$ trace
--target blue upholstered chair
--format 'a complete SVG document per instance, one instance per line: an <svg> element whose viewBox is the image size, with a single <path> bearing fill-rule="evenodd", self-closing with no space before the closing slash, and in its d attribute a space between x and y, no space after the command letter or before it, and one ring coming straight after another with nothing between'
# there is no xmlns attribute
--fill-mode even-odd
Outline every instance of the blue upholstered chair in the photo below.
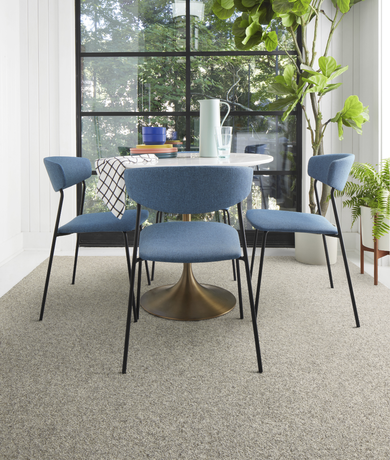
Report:
<svg viewBox="0 0 390 460"><path fill-rule="evenodd" d="M126 210L121 220L119 219L110 212L83 214L83 207L85 192L85 180L91 176L92 172L90 160L78 157L48 157L43 160L54 190L60 192L60 198L53 236L42 303L40 315L40 321L43 317L44 311L50 276L56 241L58 237L76 233L77 235L72 282L74 285L76 272L79 244L79 234L84 233L109 232L119 232L123 233L129 276L131 271L130 260L127 237L127 232L135 230L136 220L136 210ZM82 193L79 214L69 222L60 226L60 221L65 189L81 183L82 189ZM138 225L140 225L148 218L148 213L145 209L140 216Z"/></svg>
<svg viewBox="0 0 390 460"><path fill-rule="evenodd" d="M355 158L353 154L329 154L311 157L308 164L308 175L314 179L315 193L319 214L314 214L272 210L254 209L247 211L246 216L248 220L256 230L255 241L259 232L263 232L263 237L256 295L255 308L257 313L259 301L261 281L267 236L269 232L296 232L318 234L322 235L330 283L333 289L333 282L325 236L335 237L339 239L343 259L357 328L360 324L344 244L333 190L343 190L349 175L350 170ZM331 200L336 223L335 228L321 213L317 188L317 180L331 187ZM254 246L252 256L254 260L256 246Z"/></svg>
<svg viewBox="0 0 390 460"><path fill-rule="evenodd" d="M219 211L223 213L222 214L223 220L225 224L231 225L230 213L228 209L224 209ZM161 223L164 217L163 213L159 210L156 214L156 223ZM235 282L237 278L236 276L235 263L234 259L232 261L233 278ZM155 267L155 261L153 261L152 265L152 269L150 278L153 282L154 279Z"/></svg>
<svg viewBox="0 0 390 460"><path fill-rule="evenodd" d="M242 218L241 201L250 194L253 174L252 169L246 167L214 166L184 167L177 167L135 168L126 170L124 175L128 194L137 204L137 223L142 216L141 206L168 213L191 214L206 213L231 207L237 204L240 227L240 234L232 227L221 222L178 221L157 223L136 232L133 257L122 372L126 374L131 318L131 301L134 293L135 273L136 263L145 260L175 263L203 263L227 260L243 260L245 265L259 373L262 372L261 358L246 242ZM236 275L239 281L239 269ZM241 250L240 236L243 246Z"/></svg>

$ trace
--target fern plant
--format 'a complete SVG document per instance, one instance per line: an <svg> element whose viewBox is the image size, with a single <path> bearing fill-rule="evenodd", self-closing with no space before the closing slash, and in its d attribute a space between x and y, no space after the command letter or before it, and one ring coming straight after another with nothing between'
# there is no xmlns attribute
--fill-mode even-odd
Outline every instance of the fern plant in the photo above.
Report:
<svg viewBox="0 0 390 460"><path fill-rule="evenodd" d="M354 163L351 170L350 176L358 182L348 181L343 191L338 193L339 196L346 196L349 198L343 202L343 206L351 208L352 212L352 226L361 213L361 206L365 206L370 208L374 221L372 233L374 239L378 239L390 231L390 226L386 223L386 219L390 219L390 158L382 161L377 167L367 163Z"/></svg>

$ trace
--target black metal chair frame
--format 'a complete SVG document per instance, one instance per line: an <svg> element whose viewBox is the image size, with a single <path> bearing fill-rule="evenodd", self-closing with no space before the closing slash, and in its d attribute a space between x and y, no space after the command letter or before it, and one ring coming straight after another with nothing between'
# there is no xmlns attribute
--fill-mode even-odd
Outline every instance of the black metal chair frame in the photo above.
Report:
<svg viewBox="0 0 390 460"><path fill-rule="evenodd" d="M331 288L334 288L333 280L327 245L325 236L339 238L344 265L346 275L355 319L356 327L360 327L360 323L351 279L345 247L340 223L335 199L334 194L335 189L331 188L330 196L336 223L337 231L337 235L328 235L322 234L324 248L330 284ZM262 275L267 236L269 232L263 232L263 237L257 285L256 292L255 307L256 315L258 311ZM256 249L257 239L259 230L256 229L251 264L250 272L252 276ZM314 180L314 187L318 212L321 216L321 210L319 197L317 187L317 180Z"/></svg>
<svg viewBox="0 0 390 460"><path fill-rule="evenodd" d="M255 344L259 374L263 372L259 339L258 338L258 329L256 320L257 316L254 300L252 287L248 253L242 211L242 203L237 203L239 222L239 235L244 254L236 260L237 277L240 312L240 319L243 319L242 294L241 289L239 260L244 261L246 274L249 297L253 330L255 338ZM122 374L126 374L127 369L128 351L130 338L131 318L132 309L134 313L134 322L138 322L140 305L138 296L137 304L136 308L132 308L132 304L131 300L134 296L135 271L138 263L138 275L137 290L140 291L141 279L142 259L137 255L138 251L140 232L140 225L141 205L137 203L137 216L133 258L132 263L130 288L126 326L124 350L122 369Z"/></svg>
<svg viewBox="0 0 390 460"><path fill-rule="evenodd" d="M66 236L70 233L58 233L59 226L64 198L64 190L60 188L60 197L52 241L48 265L46 278L40 314L39 321L42 321L44 313L52 266L54 255L57 237ZM126 257L129 279L131 282L131 266L127 233L122 231L123 235ZM80 242L80 234L77 234L72 280L71 285L75 284L75 280ZM81 181L81 196L79 212L77 215L83 214L84 201L86 188L85 181ZM150 284L150 278L147 264L145 261L148 284ZM134 306L135 309L135 302L133 302Z"/></svg>

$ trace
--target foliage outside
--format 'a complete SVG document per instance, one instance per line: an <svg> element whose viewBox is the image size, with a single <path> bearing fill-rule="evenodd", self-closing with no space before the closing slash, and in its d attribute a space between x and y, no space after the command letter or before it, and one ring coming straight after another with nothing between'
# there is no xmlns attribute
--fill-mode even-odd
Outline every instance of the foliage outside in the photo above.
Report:
<svg viewBox="0 0 390 460"><path fill-rule="evenodd" d="M293 40L299 63L290 55L291 63L285 67L284 73L273 78L268 87L268 91L279 98L269 105L270 109L284 111L282 121L300 104L307 122L307 128L310 133L313 156L323 154L323 140L329 123L337 123L339 139L343 139L344 126L352 128L358 133L362 134L362 125L369 119L368 108L363 106L357 95L350 95L345 101L344 106L334 117L324 120L321 105L324 96L342 85L333 81L347 70L348 66L342 67L328 53L334 32L344 17L355 4L364 0L332 0L334 7L333 17L329 17L322 8L325 0L214 0L213 11L221 19L227 19L237 12L242 14L234 21L232 29L236 47L241 50L248 50L263 43L269 51L274 51L277 47L284 48L284 43L279 41L276 33L272 28L272 22L279 18ZM324 50L318 60L317 42L320 16L325 17L329 25L328 34ZM328 207L329 186L323 186L320 205L324 216ZM309 195L309 206L312 213L316 212L313 180L311 180ZM312 43L307 39L307 27L312 20L314 29ZM301 28L302 44L302 52L299 45L296 33L299 26ZM310 116L310 110L313 117L313 122Z"/></svg>
<svg viewBox="0 0 390 460"><path fill-rule="evenodd" d="M372 165L367 163L356 163L352 166L351 173L351 177L357 180L358 182L348 181L343 191L336 195L350 197L342 203L346 207L352 208L352 225L361 214L361 207L364 206L371 208L371 214L374 219L373 231L372 232L373 238L378 239L389 232L390 228L385 219L390 219L390 159L385 159L378 165L378 169Z"/></svg>

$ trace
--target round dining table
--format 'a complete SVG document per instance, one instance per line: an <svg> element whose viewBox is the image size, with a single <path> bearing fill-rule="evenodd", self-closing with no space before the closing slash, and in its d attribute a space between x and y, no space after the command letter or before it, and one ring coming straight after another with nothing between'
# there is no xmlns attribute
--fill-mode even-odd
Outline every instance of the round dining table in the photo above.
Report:
<svg viewBox="0 0 390 460"><path fill-rule="evenodd" d="M152 288L142 295L140 302L143 309L153 315L168 319L186 321L210 319L226 314L236 306L236 298L230 291L217 286L199 283L194 276L191 264L184 263L181 277L176 284ZM181 152L174 158L159 159L157 163L134 165L136 167L187 166L223 165L232 166L246 166L250 167L272 162L274 158L269 155L238 153L232 153L229 158L200 157L198 152ZM192 216L187 214L182 217L184 221L190 221Z"/></svg>

